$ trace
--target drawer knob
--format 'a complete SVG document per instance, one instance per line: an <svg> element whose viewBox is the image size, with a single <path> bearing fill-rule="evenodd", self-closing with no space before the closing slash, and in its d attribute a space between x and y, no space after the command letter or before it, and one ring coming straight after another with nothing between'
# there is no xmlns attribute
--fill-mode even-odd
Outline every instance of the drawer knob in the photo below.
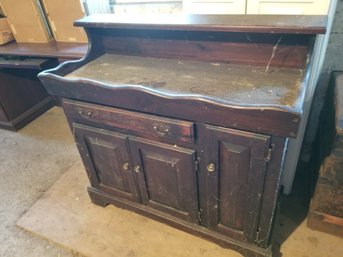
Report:
<svg viewBox="0 0 343 257"><path fill-rule="evenodd" d="M129 169L129 163L125 163L123 164L122 165L122 170L124 171L128 171Z"/></svg>
<svg viewBox="0 0 343 257"><path fill-rule="evenodd" d="M134 171L137 173L140 173L141 171L141 167L138 165L134 167Z"/></svg>
<svg viewBox="0 0 343 257"><path fill-rule="evenodd" d="M79 110L78 113L83 117L88 119L89 118L92 116L92 112L90 111Z"/></svg>
<svg viewBox="0 0 343 257"><path fill-rule="evenodd" d="M207 171L210 172L214 172L215 170L215 164L211 163L207 165Z"/></svg>
<svg viewBox="0 0 343 257"><path fill-rule="evenodd" d="M169 127L168 126L164 126L154 125L153 128L160 136L165 136L167 135L169 131Z"/></svg>

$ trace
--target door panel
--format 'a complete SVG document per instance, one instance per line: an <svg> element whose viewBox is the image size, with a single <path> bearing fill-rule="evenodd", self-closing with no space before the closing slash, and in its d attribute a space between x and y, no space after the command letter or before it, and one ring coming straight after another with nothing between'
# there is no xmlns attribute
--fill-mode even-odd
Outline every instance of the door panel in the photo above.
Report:
<svg viewBox="0 0 343 257"><path fill-rule="evenodd" d="M196 14L245 14L246 2L247 1L237 0L183 0L183 12L185 13Z"/></svg>
<svg viewBox="0 0 343 257"><path fill-rule="evenodd" d="M96 137L88 136L86 140L90 154L92 157L93 163L100 185L106 187L115 188L125 192L130 192L128 182L123 175L121 164L125 163L123 153L122 154L121 142L107 142ZM115 158L112 157L115 156Z"/></svg>
<svg viewBox="0 0 343 257"><path fill-rule="evenodd" d="M185 220L198 223L198 209L196 183L196 168L195 164L196 156L195 151L183 148L135 138L130 140L130 146L132 153L138 182L143 203L151 207Z"/></svg>
<svg viewBox="0 0 343 257"><path fill-rule="evenodd" d="M219 141L219 165L222 172L220 173L219 194L220 199L219 204L219 224L231 228L241 231L243 231L243 214L245 210L245 206L240 203L244 202L247 196L247 188L249 173L251 153L249 147L230 143L223 141ZM235 206L235 208L231 207Z"/></svg>
<svg viewBox="0 0 343 257"><path fill-rule="evenodd" d="M247 3L247 14L280 14L291 15L289 14L298 15L327 15L329 7L330 1L314 0L248 0Z"/></svg>
<svg viewBox="0 0 343 257"><path fill-rule="evenodd" d="M127 144L127 136L112 132L106 131L77 124L73 124L77 144L89 177L93 187L101 189L103 191L115 196L123 197L127 199L138 201L138 194L132 170L131 170Z"/></svg>
<svg viewBox="0 0 343 257"><path fill-rule="evenodd" d="M223 233L237 238L251 241L255 236L258 223L260 205L263 191L264 177L266 169L266 157L268 153L270 142L270 137L256 134L238 131L206 125L204 133L205 149L208 154L204 155L204 164L207 183L207 206L205 206L208 219L208 226Z"/></svg>

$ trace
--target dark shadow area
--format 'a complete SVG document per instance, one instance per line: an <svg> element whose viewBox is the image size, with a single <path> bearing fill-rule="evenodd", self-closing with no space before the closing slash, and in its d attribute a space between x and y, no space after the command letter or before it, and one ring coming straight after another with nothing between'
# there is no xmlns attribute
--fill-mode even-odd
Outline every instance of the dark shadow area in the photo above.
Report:
<svg viewBox="0 0 343 257"><path fill-rule="evenodd" d="M309 176L309 165L300 161L297 168L295 179L293 185L292 191L290 195L281 195L280 213L276 224L277 228L276 229L277 236L276 237L275 244L280 247L282 243L286 240L305 219L309 208L310 200L310 189L311 179ZM281 256L280 254L275 256Z"/></svg>
<svg viewBox="0 0 343 257"><path fill-rule="evenodd" d="M281 200L280 213L276 225L276 245L280 247L287 239L299 226L308 216L310 205L316 186L319 172L323 160L330 154L335 135L335 119L334 96L335 95L334 84L331 79L326 95L325 101L319 120L319 124L317 134L315 141L310 149L302 149L302 152L310 152L310 157L307 161L303 161L300 157L298 164L293 185L292 190L290 195L281 195Z"/></svg>

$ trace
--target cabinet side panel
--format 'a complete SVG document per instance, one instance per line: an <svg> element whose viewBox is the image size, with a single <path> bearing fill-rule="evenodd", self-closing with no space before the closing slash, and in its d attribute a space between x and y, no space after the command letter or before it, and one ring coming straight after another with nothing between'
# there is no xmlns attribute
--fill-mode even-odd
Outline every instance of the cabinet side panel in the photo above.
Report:
<svg viewBox="0 0 343 257"><path fill-rule="evenodd" d="M0 102L0 121L5 122L9 121L8 120L8 118Z"/></svg>
<svg viewBox="0 0 343 257"><path fill-rule="evenodd" d="M37 75L40 70L28 69L9 69L5 68L0 70L0 100L1 104L7 115L10 120L14 119L23 113L48 97L47 93L40 81L37 80Z"/></svg>
<svg viewBox="0 0 343 257"><path fill-rule="evenodd" d="M279 195L280 182L281 172L283 168L284 161L287 145L288 140L284 138L277 137L273 137L271 141L271 146L273 149L273 153L271 157L271 161L268 163L268 167L267 171L265 175L265 181L263 191L263 200L261 206L260 217L256 237L256 243L260 246L266 248L270 244L270 240L271 236L273 223L275 220L276 212L277 212L276 208Z"/></svg>

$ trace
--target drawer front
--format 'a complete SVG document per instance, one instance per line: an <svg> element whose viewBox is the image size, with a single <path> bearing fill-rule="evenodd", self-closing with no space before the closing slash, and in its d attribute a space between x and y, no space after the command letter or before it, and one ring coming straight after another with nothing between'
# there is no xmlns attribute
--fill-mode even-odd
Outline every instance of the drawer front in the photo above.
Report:
<svg viewBox="0 0 343 257"><path fill-rule="evenodd" d="M65 99L63 102L63 106L66 113L71 122L76 122L91 125L99 125L103 124L108 127L108 126L116 128L122 132L147 138L158 139L169 141L176 141L188 143L194 143L194 124L191 122L177 120L166 118L119 109L74 101Z"/></svg>

